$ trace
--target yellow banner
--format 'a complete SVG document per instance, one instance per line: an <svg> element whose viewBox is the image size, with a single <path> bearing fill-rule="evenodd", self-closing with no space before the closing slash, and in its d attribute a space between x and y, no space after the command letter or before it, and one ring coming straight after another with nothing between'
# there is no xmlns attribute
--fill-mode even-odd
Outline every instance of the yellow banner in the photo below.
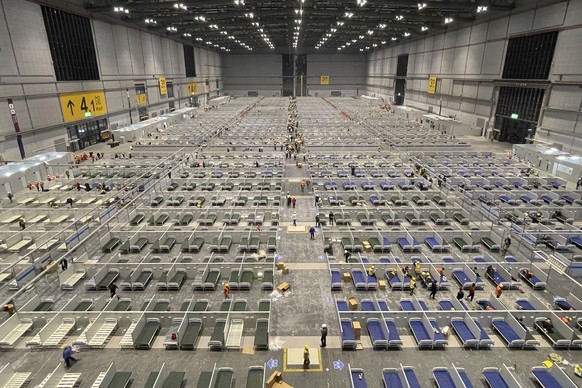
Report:
<svg viewBox="0 0 582 388"><path fill-rule="evenodd" d="M147 103L147 95L145 94L137 94L136 97L136 101L138 105L146 105Z"/></svg>
<svg viewBox="0 0 582 388"><path fill-rule="evenodd" d="M329 75L324 75L320 76L320 85L329 85L330 79Z"/></svg>
<svg viewBox="0 0 582 388"><path fill-rule="evenodd" d="M64 93L59 96L64 120L66 122L81 120L88 117L99 116L107 113L107 110L104 91L92 91L88 92Z"/></svg>
<svg viewBox="0 0 582 388"><path fill-rule="evenodd" d="M435 94L436 90L437 82L437 77L433 76L430 76L428 80L428 84L427 91L429 94Z"/></svg>
<svg viewBox="0 0 582 388"><path fill-rule="evenodd" d="M188 86L187 87L188 95L197 95L198 93L198 84L196 83L190 83L186 85Z"/></svg>
<svg viewBox="0 0 582 388"><path fill-rule="evenodd" d="M164 77L160 77L159 80L159 86L160 94L162 95L166 95L167 93L167 89L166 78Z"/></svg>

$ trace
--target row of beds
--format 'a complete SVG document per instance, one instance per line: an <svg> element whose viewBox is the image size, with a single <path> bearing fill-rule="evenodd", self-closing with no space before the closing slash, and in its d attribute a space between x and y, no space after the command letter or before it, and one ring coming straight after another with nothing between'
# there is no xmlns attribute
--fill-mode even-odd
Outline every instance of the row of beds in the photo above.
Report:
<svg viewBox="0 0 582 388"><path fill-rule="evenodd" d="M364 269L352 269L350 272L353 285L356 291L374 291L378 290L378 277L368 275ZM410 289L411 276L408 274L404 275L396 268L388 268L384 273L386 281L392 290L400 290L405 291ZM485 284L481 277L477 276L473 273L468 273L462 268L457 268L452 270L452 276L464 289L468 289L471 284L475 284L476 289L483 289ZM522 287L520 282L512 279L506 279L507 275L502 274L495 269L491 274L486 274L486 277L496 286L500 284L507 289L518 290ZM519 278L535 290L542 290L546 288L546 281L539 278L534 274L528 276L525 268L519 270ZM424 273L418 281L423 282L425 286L430 287L431 283L436 281L439 285L439 289L449 289L450 283L437 278L430 272L423 271ZM343 289L343 283L342 274L339 269L332 268L330 272L331 280L331 291L338 291ZM395 263L388 258L379 258L381 264L396 264L399 268L397 260ZM452 258L449 259L444 257L443 262L455 262ZM412 259L411 264L413 264L421 259ZM485 263L485 258L481 260Z"/></svg>
<svg viewBox="0 0 582 388"><path fill-rule="evenodd" d="M224 225L236 226L244 219L247 225L263 225L267 220L272 225L278 225L280 220L279 213L274 211L267 215L264 211L259 212L255 211L249 213L243 214L233 209L223 213L222 218L215 212L208 209L200 213L197 218L192 213L186 212L176 214L174 218L170 219L170 213L162 211L150 216L147 221L147 226L163 226L166 222L171 221L174 226L187 226L196 219L197 223L202 226L213 226L218 220ZM139 226L147 216L142 212L138 212L130 219L130 226Z"/></svg>
<svg viewBox="0 0 582 388"><path fill-rule="evenodd" d="M229 275L231 290L249 291L256 277L253 270L233 269ZM221 276L221 271L217 269L210 269L193 279L193 291L215 291ZM132 291L143 291L153 278L153 270L143 268L134 280L132 274L120 283L120 287L125 290ZM157 290L168 291L179 291L187 278L187 275L185 271L177 269L169 280L165 272L159 279L156 284ZM97 291L106 291L119 277L119 272L115 270L109 270L97 284L92 280L85 282L85 289ZM261 290L270 292L273 288L274 274L272 269L263 271L263 276L261 280Z"/></svg>
<svg viewBox="0 0 582 388"><path fill-rule="evenodd" d="M178 194L178 195L166 198L160 195L153 198L150 202L150 206L155 207L166 205L167 206L179 207L183 205L194 206L203 206L206 201L206 196L202 195L198 195L190 196L187 200L185 195ZM237 206L242 207L248 204L254 206L269 206L278 207L280 204L280 199L279 195L272 197L264 195L259 195L251 196L241 195L232 199L231 206ZM227 197L229 198L233 195L229 193L226 198L219 195L211 196L209 203L211 207L221 207L226 205Z"/></svg>
<svg viewBox="0 0 582 388"><path fill-rule="evenodd" d="M102 247L102 253L111 253L115 248L119 246L119 252L123 254L136 253L140 253L151 241L146 237L141 237L132 243L130 238L122 243L121 238L113 236ZM208 246L210 253L228 253L233 243L233 239L230 235L226 235L219 237L213 237ZM200 253L203 246L208 242L202 237L190 236L181 241L181 251L191 253ZM243 253L252 252L258 252L260 247L263 242L260 237L251 236L241 238L238 244L238 252ZM153 253L169 253L177 243L177 239L172 236L168 236L162 241L159 239L153 241L151 249ZM277 244L276 236L267 237L266 246L266 252L275 252Z"/></svg>
<svg viewBox="0 0 582 388"><path fill-rule="evenodd" d="M553 366L549 368L545 366L536 366L531 369L532 378L542 387L551 388L555 387L568 388L574 388L578 386L559 366ZM474 386L467 374L466 369L454 366L448 367L436 367L432 369L432 375L436 384L440 388L473 388ZM398 368L382 368L382 380L384 388L420 388L421 384L412 366L402 366ZM518 381L512 371L505 364L502 368L487 367L482 370L482 375L487 386L494 388L504 387L509 388L518 388L522 386ZM364 388L368 386L364 370L360 368L349 367L351 388Z"/></svg>
<svg viewBox="0 0 582 388"><path fill-rule="evenodd" d="M436 209L429 211L426 217L420 213L415 213L415 209L397 210L395 209L391 212L378 212L367 210L356 211L355 218L353 215L353 211L341 207L341 211L334 212L336 225L351 225L354 219L364 226L375 225L380 220L388 226L395 226L400 225L406 221L411 225L425 225L429 220L438 226L449 225L454 221L461 225L469 225L469 219L467 215L462 212L457 210L452 212L449 217L448 210L446 213L441 210L437 211ZM320 211L319 215L323 225L327 224L327 216L326 211Z"/></svg>
<svg viewBox="0 0 582 388"><path fill-rule="evenodd" d="M476 318L466 317L453 317L450 322L451 326L460 339L465 348L488 348L493 345L493 341ZM511 318L495 317L492 322L492 329L502 337L509 347L530 348L538 346L539 342L516 320ZM402 342L393 319L389 318L382 319L370 318L366 322L367 330L374 348L379 349L400 348ZM410 318L409 326L420 348L444 348L448 343L435 319L423 318ZM574 333L572 338L566 338L558 331L544 331L541 323L546 317L538 317L534 324L534 328L542 335L556 348L582 349L582 338ZM346 350L354 350L356 346L355 335L352 319L346 317L342 318L340 314L350 311L348 303L344 300L337 300L336 305L339 313L342 337L342 348ZM366 312L386 312L390 311L388 304L385 300L376 300L365 299L360 301L361 311ZM403 298L398 302L402 311L430 311L423 299ZM437 303L442 311L459 310L470 311L463 302L452 299L442 299ZM518 299L517 304L518 308L532 311L536 310L527 299ZM564 298L559 298L555 300L555 307L562 310L571 306ZM576 323L578 330L582 331L582 317ZM477 303L488 302L483 299Z"/></svg>

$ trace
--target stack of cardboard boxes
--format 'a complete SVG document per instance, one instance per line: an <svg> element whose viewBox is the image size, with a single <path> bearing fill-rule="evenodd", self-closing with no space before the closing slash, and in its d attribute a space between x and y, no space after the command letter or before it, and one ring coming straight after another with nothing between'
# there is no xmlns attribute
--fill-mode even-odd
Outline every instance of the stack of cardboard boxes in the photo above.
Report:
<svg viewBox="0 0 582 388"><path fill-rule="evenodd" d="M266 387L269 388L293 388L293 387L283 381L281 372L275 370L267 380L266 383Z"/></svg>
<svg viewBox="0 0 582 388"><path fill-rule="evenodd" d="M289 273L289 269L283 261L279 261L278 263L277 261L277 270L281 270L283 275L285 275Z"/></svg>

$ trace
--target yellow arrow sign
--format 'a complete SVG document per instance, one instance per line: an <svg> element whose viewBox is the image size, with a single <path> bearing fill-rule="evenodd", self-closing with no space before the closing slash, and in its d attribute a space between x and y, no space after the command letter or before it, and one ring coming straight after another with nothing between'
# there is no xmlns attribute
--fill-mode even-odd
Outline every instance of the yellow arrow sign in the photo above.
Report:
<svg viewBox="0 0 582 388"><path fill-rule="evenodd" d="M320 84L323 85L329 85L330 79L329 75L323 75L321 76L320 77Z"/></svg>
<svg viewBox="0 0 582 388"><path fill-rule="evenodd" d="M167 93L167 89L166 78L164 77L160 77L159 80L159 86L160 94L162 95L166 95Z"/></svg>
<svg viewBox="0 0 582 388"><path fill-rule="evenodd" d="M430 94L435 94L436 90L437 82L437 77L433 76L431 76L430 78L429 76L427 91Z"/></svg>
<svg viewBox="0 0 582 388"><path fill-rule="evenodd" d="M92 91L90 92L64 93L59 96L62 113L65 122L77 121L92 116L99 116L107 113L105 95L103 91Z"/></svg>
<svg viewBox="0 0 582 388"><path fill-rule="evenodd" d="M198 93L198 84L196 83L190 83L188 84L187 85L188 95L197 95Z"/></svg>

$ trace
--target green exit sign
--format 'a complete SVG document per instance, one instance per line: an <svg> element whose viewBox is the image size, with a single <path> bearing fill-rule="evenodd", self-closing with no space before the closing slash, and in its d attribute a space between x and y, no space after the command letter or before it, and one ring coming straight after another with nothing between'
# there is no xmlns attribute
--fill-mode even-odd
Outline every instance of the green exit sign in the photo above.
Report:
<svg viewBox="0 0 582 388"><path fill-rule="evenodd" d="M85 113L85 117L91 117L92 115L90 111L86 111Z"/></svg>
<svg viewBox="0 0 582 388"><path fill-rule="evenodd" d="M518 119L519 117L520 116L516 113L512 113L511 116L512 119Z"/></svg>

